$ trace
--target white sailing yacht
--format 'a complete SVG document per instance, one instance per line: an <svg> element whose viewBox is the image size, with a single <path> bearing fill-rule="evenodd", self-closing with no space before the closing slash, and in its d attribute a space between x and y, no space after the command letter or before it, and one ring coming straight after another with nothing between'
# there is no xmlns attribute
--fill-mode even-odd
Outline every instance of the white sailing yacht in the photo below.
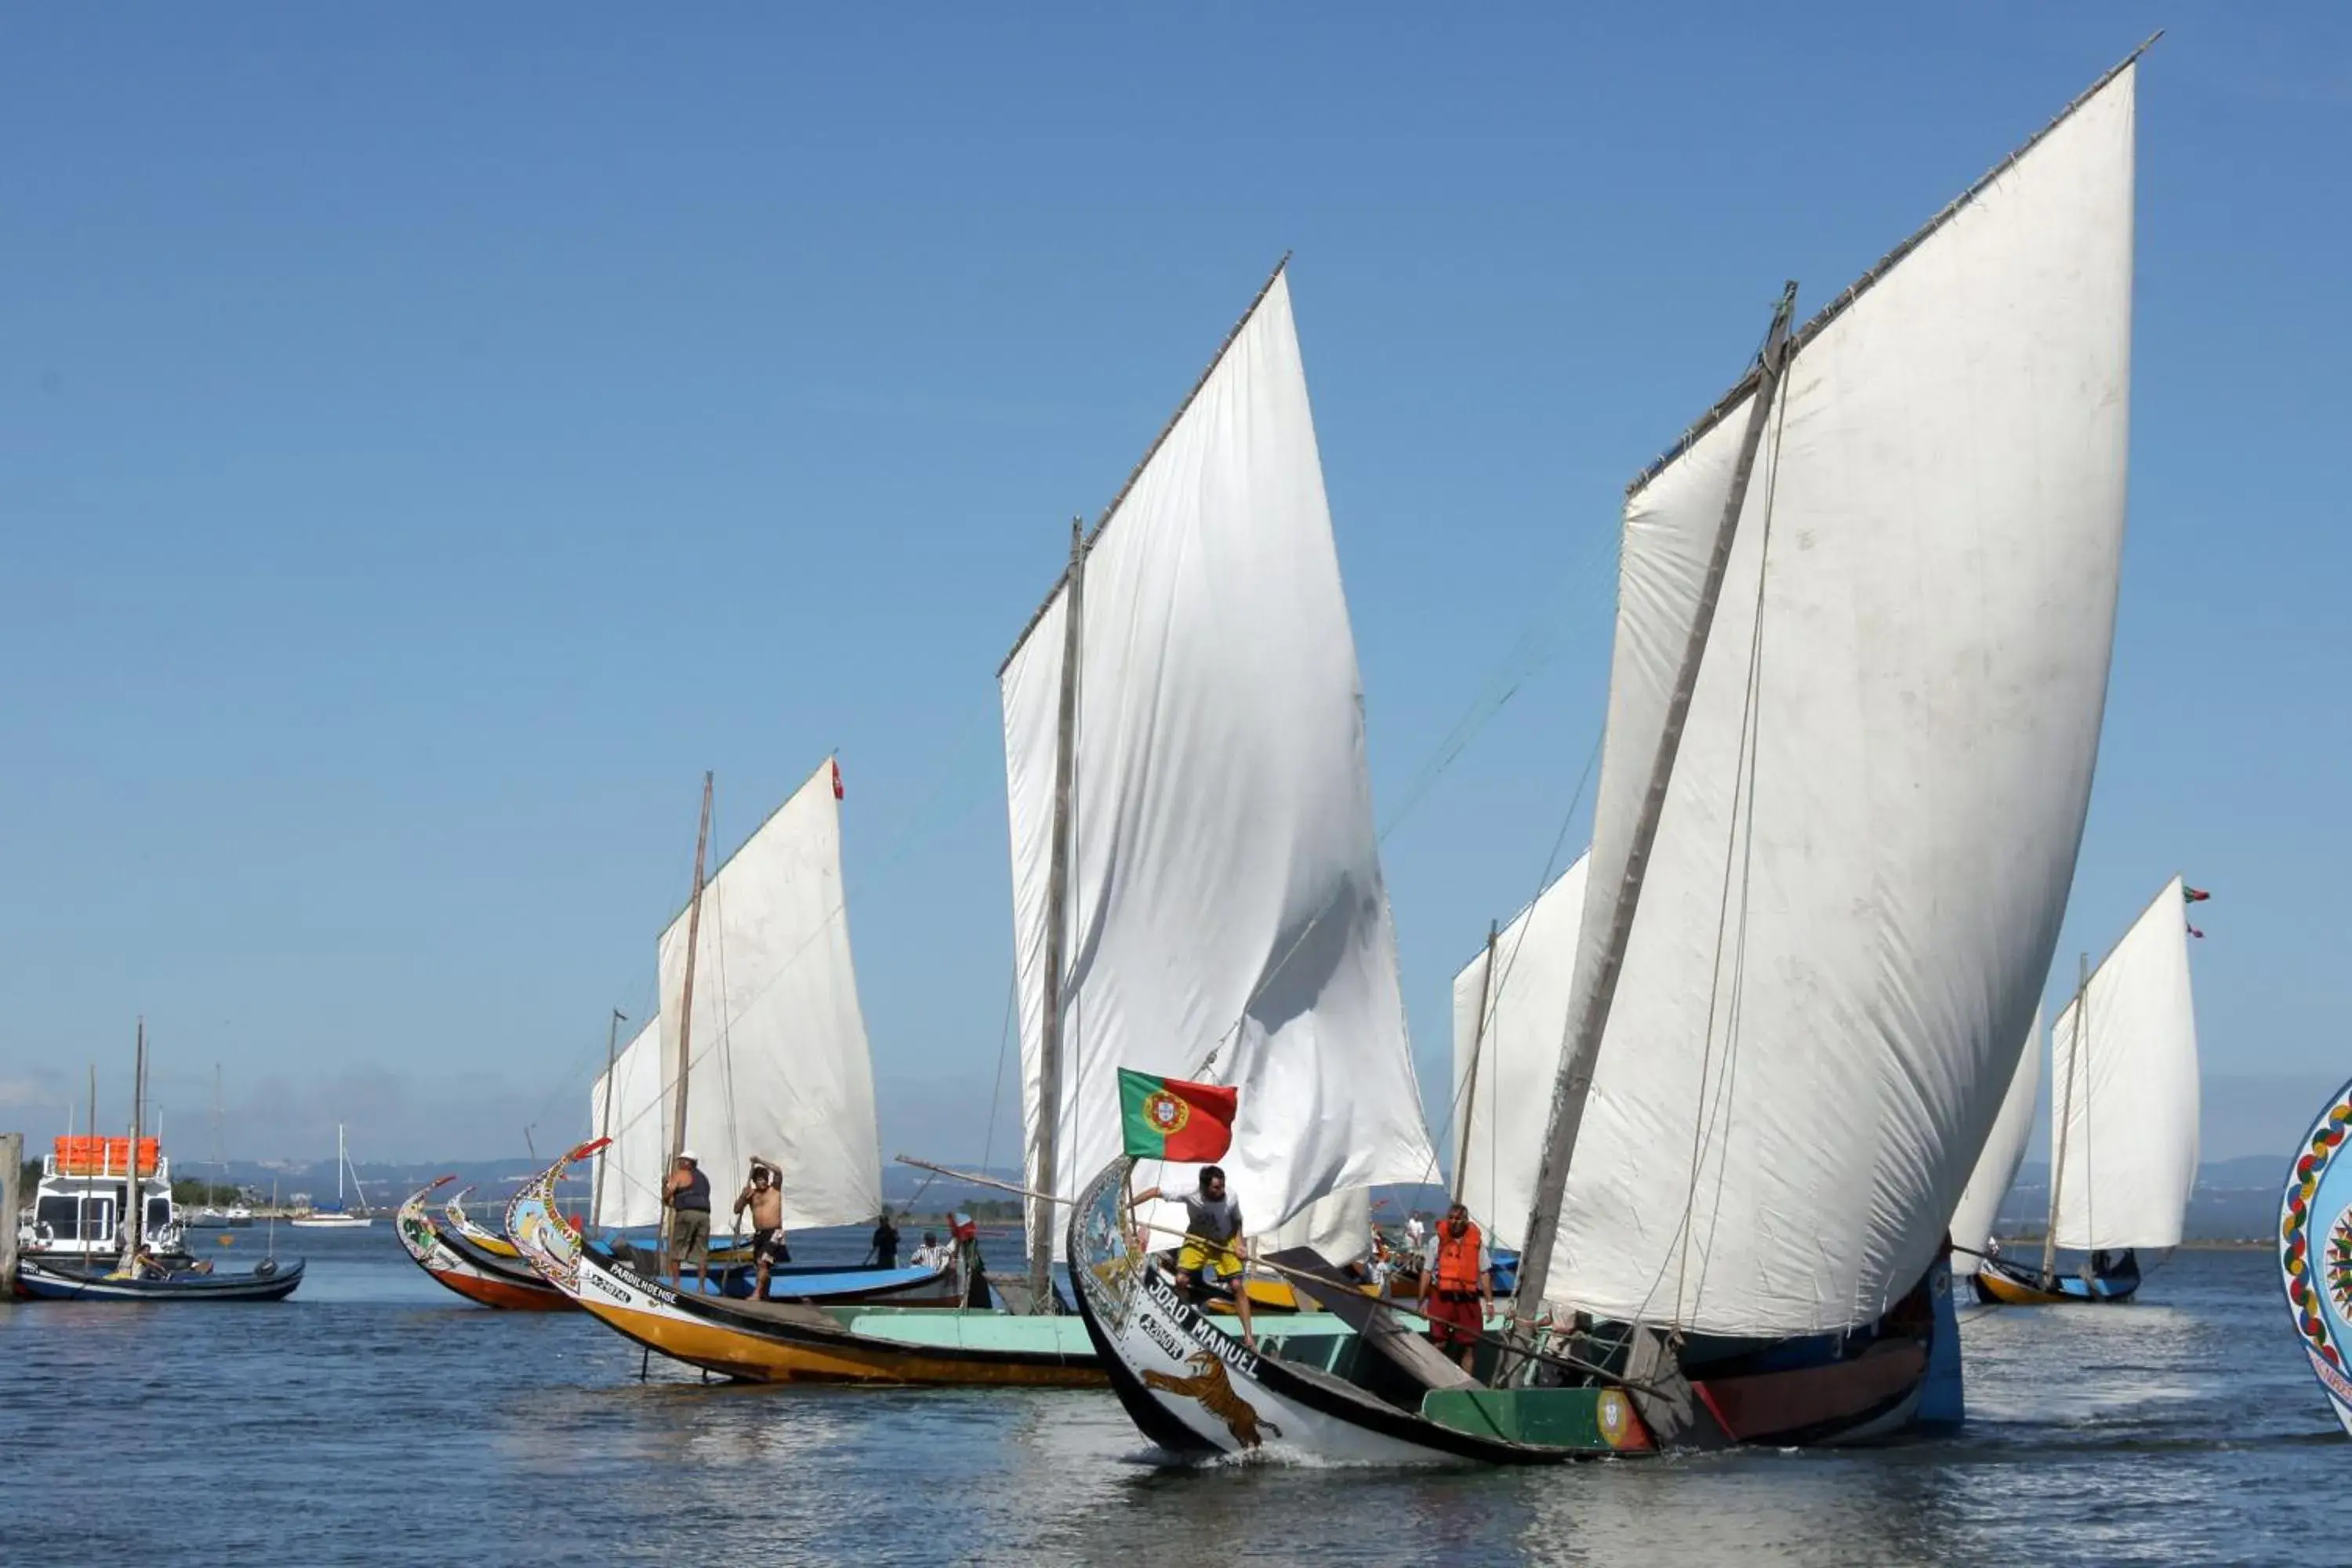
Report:
<svg viewBox="0 0 2352 1568"><path fill-rule="evenodd" d="M2053 1177L2049 1222L2037 1268L2016 1257L1991 1259L1978 1271L1976 1288L1980 1300L2016 1305L2128 1300L2142 1282L2137 1250L2177 1247L2199 1163L2200 1080L2185 910L2189 890L2176 875L2095 970L2087 964L2075 996L2052 1028ZM2061 1273L2056 1256L2061 1247L2087 1255L2074 1272Z"/></svg>
<svg viewBox="0 0 2352 1568"><path fill-rule="evenodd" d="M368 1227L373 1222L363 1191L348 1158L344 1124L338 1123L336 1167L337 1189L335 1206L331 1209L313 1208L310 1213L291 1218L289 1223L296 1227L320 1229L352 1229ZM353 1191L359 1198L359 1209L355 1213L346 1209L344 1182L348 1172Z"/></svg>

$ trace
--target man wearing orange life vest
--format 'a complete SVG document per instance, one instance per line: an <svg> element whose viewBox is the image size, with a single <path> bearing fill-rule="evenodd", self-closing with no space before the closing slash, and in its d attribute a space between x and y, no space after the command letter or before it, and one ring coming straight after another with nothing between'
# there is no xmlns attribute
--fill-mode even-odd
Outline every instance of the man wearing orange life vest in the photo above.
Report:
<svg viewBox="0 0 2352 1568"><path fill-rule="evenodd" d="M1456 1202L1437 1227L1422 1277L1421 1310L1430 1322L1432 1341L1442 1350L1459 1347L1458 1362L1465 1372L1472 1371L1475 1350L1487 1315L1492 1312L1491 1264L1480 1230L1470 1219L1465 1206Z"/></svg>

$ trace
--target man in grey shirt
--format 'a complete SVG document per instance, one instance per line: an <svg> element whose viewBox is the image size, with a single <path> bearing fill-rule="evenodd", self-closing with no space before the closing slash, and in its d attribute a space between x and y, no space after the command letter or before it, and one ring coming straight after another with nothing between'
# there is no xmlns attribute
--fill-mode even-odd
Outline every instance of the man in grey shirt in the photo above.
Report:
<svg viewBox="0 0 2352 1568"><path fill-rule="evenodd" d="M1228 1286L1241 1326L1244 1342L1250 1350L1256 1350L1245 1279L1246 1242L1243 1233L1243 1218L1237 1199L1228 1194L1223 1168L1212 1164L1202 1169L1195 1192L1168 1194L1157 1186L1137 1194L1131 1206L1168 1195L1182 1203L1186 1211L1186 1227L1177 1258L1178 1279L1188 1294L1196 1294L1203 1272L1213 1272Z"/></svg>

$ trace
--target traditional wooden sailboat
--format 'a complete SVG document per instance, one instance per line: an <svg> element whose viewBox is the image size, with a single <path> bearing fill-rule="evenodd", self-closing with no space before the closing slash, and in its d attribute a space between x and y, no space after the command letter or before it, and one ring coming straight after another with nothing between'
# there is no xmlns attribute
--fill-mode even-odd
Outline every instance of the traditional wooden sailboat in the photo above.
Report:
<svg viewBox="0 0 2352 1568"><path fill-rule="evenodd" d="M2108 666L2123 516L2128 363L2135 55L1801 329L1785 294L1756 368L1628 492L1606 742L1566 1031L1534 1179L1511 1339L1481 1347L1475 1375L1429 1355L1383 1307L1320 1359L1246 1349L1180 1303L1118 1215L1116 1164L1096 1181L1072 1222L1073 1276L1129 1413L1163 1447L1391 1459L1550 1460L1633 1447L1862 1440L1906 1423L1925 1389L1940 1303L1933 1291L1944 1229L2003 1092L2056 937L2086 806Z"/></svg>
<svg viewBox="0 0 2352 1568"><path fill-rule="evenodd" d="M2177 1247L2198 1163L2200 1083L2182 879L2175 876L2095 971L2087 963L2075 996L2053 1027L2053 1171L2050 1215L2038 1268L2010 1258L1987 1258L1974 1279L1979 1300L2008 1305L2128 1301L2142 1284L2137 1250ZM2062 1247L2087 1255L2077 1270L2061 1271L2056 1256Z"/></svg>
<svg viewBox="0 0 2352 1568"><path fill-rule="evenodd" d="M704 1371L750 1382L1097 1387L1104 1381L1082 1327L1074 1319L843 1301L838 1296L818 1300L754 1300L677 1290L609 1251L586 1244L554 1206L551 1187L562 1163L524 1187L509 1209L508 1230L545 1279L633 1342ZM572 1152L564 1163L591 1157L597 1150L593 1142Z"/></svg>
<svg viewBox="0 0 2352 1568"><path fill-rule="evenodd" d="M664 932L659 946L661 992L668 1005L615 1055L592 1093L592 1123L604 1139L591 1174L591 1226L612 1243L603 1253L625 1264L640 1238L667 1221L660 1189L679 1152L691 1147L712 1186L714 1230L755 1158L776 1173L786 1231L866 1222L883 1206L870 1054L860 1009L841 886L839 767L830 758L703 884L698 852L697 893ZM958 1299L952 1270L784 1265L771 1269L772 1300L888 1300L941 1306ZM752 1270L714 1236L713 1276L723 1289L749 1293Z"/></svg>
<svg viewBox="0 0 2352 1568"><path fill-rule="evenodd" d="M592 1218L604 1231L646 1226L660 1220L659 1183L677 1149L691 1142L721 1203L754 1157L779 1172L787 1230L861 1222L881 1209L878 1149L866 1047L841 893L838 773L830 761L762 825L665 933L661 950L664 996L675 999L610 1065L593 1099L593 1121L605 1131L523 1187L506 1211L506 1234L540 1276L625 1338L709 1371L768 1380L869 1378L871 1364L918 1345L944 1349L935 1367L899 1367L880 1381L920 1381L956 1360L937 1329L871 1333L872 1353L835 1342L854 1331L818 1309L832 1304L877 1330L894 1320L888 1307L936 1310L970 1300L973 1258L953 1268L783 1266L772 1271L769 1299L759 1302L668 1289L655 1259L625 1242L588 1244L554 1205L553 1184L566 1164L593 1157ZM1064 1373L1044 1343L1043 1381ZM697 1016L716 1042L691 1047Z"/></svg>
<svg viewBox="0 0 2352 1568"><path fill-rule="evenodd" d="M543 1279L517 1254L509 1258L480 1247L454 1223L438 1226L425 1209L425 1198L456 1178L446 1174L411 1194L395 1214L395 1231L404 1250L437 1283L478 1305L505 1310L570 1310L574 1303ZM454 1210L458 1199L449 1200Z"/></svg>
<svg viewBox="0 0 2352 1568"><path fill-rule="evenodd" d="M2352 1435L2352 1371L2347 1364L2347 1346L2352 1346L2352 1159L2341 1159L2352 1124L2352 1082L2329 1098L2299 1145L2283 1193L2278 1235L2281 1279L2299 1342L2339 1424Z"/></svg>

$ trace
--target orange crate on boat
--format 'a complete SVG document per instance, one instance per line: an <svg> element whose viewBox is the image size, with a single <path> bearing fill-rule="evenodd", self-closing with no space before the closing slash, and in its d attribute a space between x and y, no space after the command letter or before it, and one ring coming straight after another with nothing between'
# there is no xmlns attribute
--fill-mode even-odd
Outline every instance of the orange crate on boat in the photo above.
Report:
<svg viewBox="0 0 2352 1568"><path fill-rule="evenodd" d="M55 1163L58 1174L71 1176L123 1175L130 1156L128 1137L59 1136L55 1142ZM143 1177L154 1174L160 1155L159 1139L144 1136L138 1142L139 1174Z"/></svg>

